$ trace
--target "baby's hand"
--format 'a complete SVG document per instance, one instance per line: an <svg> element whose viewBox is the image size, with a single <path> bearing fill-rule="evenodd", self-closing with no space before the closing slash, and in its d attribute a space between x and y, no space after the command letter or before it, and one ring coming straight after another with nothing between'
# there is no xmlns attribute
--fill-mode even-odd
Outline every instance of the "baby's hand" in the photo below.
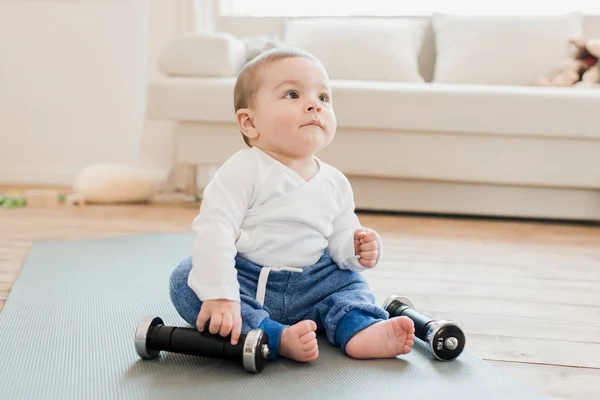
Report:
<svg viewBox="0 0 600 400"><path fill-rule="evenodd" d="M242 324L241 317L240 302L236 301L221 299L216 300L208 300L203 302L196 323L197 329L202 332L208 320L210 319L209 331L212 335L218 333L223 337L227 337L231 332L231 345L237 345L240 336Z"/></svg>
<svg viewBox="0 0 600 400"><path fill-rule="evenodd" d="M379 254L378 247L378 243L376 239L376 233L373 231L368 231L363 228L360 228L354 231L354 241L355 255L359 256L359 263L365 267L370 268L375 266Z"/></svg>

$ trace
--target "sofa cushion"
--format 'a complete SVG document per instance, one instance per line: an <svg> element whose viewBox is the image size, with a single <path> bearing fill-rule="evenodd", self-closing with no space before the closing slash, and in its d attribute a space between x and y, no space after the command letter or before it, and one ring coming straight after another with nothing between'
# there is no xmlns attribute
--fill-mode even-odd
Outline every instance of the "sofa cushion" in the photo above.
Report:
<svg viewBox="0 0 600 400"><path fill-rule="evenodd" d="M432 25L435 33L436 49L436 61L434 73L434 82L451 83L512 85L533 85L538 78L549 75L569 57L569 39L580 37L582 33L582 15L578 13L548 16L457 16L437 13L432 17Z"/></svg>
<svg viewBox="0 0 600 400"><path fill-rule="evenodd" d="M572 88L521 87L489 85L472 85L404 83L394 82L370 82L346 80L332 80L334 106L339 126L353 129L378 130L400 130L412 132L450 132L472 134L502 134L580 138L600 138L596 114L600 108L600 91ZM151 83L149 88L148 117L152 119L225 123L235 123L232 95L236 78L171 78Z"/></svg>
<svg viewBox="0 0 600 400"><path fill-rule="evenodd" d="M211 35L195 34L187 34L173 40L168 44L160 55L158 62L158 69L167 75L174 76L204 76L213 77L237 75L246 61L247 54L246 45L244 41L228 33L215 33Z"/></svg>
<svg viewBox="0 0 600 400"><path fill-rule="evenodd" d="M600 105L600 91L586 89L506 86L496 85L427 84L387 83L339 81L334 83L333 103L339 123L344 126L414 131L447 132L481 134L503 134L566 137L589 137L600 138L596 115Z"/></svg>
<svg viewBox="0 0 600 400"><path fill-rule="evenodd" d="M236 77L211 78L207 77L172 77L150 82L147 98L147 110L148 118L152 119L193 121L198 122L235 122L235 117L233 96Z"/></svg>
<svg viewBox="0 0 600 400"><path fill-rule="evenodd" d="M301 48L311 53L320 59L333 79L380 80L387 81L424 82L419 72L418 58L427 25L424 21L407 19L403 20L389 20L378 18L309 18L307 19L291 19L286 22L284 42L287 46Z"/></svg>

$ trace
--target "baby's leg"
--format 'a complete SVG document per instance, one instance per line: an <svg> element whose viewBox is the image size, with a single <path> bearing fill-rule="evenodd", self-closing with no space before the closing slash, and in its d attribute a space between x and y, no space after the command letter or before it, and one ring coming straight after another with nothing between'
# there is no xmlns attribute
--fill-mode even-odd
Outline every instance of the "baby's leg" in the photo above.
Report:
<svg viewBox="0 0 600 400"><path fill-rule="evenodd" d="M190 256L179 263L170 276L170 298L175 308L181 317L189 324L196 329L196 321L199 314L202 303L194 292L188 285L188 277L192 267L192 262ZM251 330L257 328L262 329L269 337L270 359L276 358L280 343L281 334L287 326L279 323L270 319L268 312L261 307L255 299L241 293L241 306L242 328L241 333L245 335Z"/></svg>
<svg viewBox="0 0 600 400"><path fill-rule="evenodd" d="M309 361L316 357L316 339L314 339L315 322L307 323L299 323L291 326L282 324L271 319L268 313L254 298L248 295L255 289L246 286L251 286L246 274L240 274L239 282L241 287L240 299L241 297L242 334L246 334L251 330L257 328L263 330L268 336L268 342L270 350L270 358L275 359L279 355L299 361ZM173 304L178 313L187 323L196 328L196 322L202 303L187 283L189 274L192 268L192 259L188 257L181 262L172 273L170 279L170 297Z"/></svg>
<svg viewBox="0 0 600 400"><path fill-rule="evenodd" d="M413 321L408 318L403 316L377 322L355 333L346 344L345 350L348 355L354 358L393 358L410 352L414 343L414 334L415 330ZM344 319L341 324L343 327Z"/></svg>
<svg viewBox="0 0 600 400"><path fill-rule="evenodd" d="M326 313L325 321L329 322L325 327L335 332L335 340L346 354L354 358L392 358L409 352L414 344L414 324L409 318L405 317L388 318L387 312L374 304L374 296L365 289L360 288L361 284L356 284L357 288L344 288L335 293L331 294L321 307L330 306Z"/></svg>
<svg viewBox="0 0 600 400"><path fill-rule="evenodd" d="M282 356L300 362L307 362L318 358L318 348L315 331L317 326L314 321L304 320L298 321L285 321L293 325L282 324L274 319L283 317L284 311L284 301L282 289L280 284L288 281L287 277L291 272L279 271L271 271L264 307L267 311L272 311L273 319L271 317L265 318L259 323L259 327L269 334L270 349ZM261 267L257 266L242 258L238 257L236 261L242 301L254 308L264 308L255 300ZM270 344L276 341L278 347ZM276 338L270 339L276 334Z"/></svg>
<svg viewBox="0 0 600 400"><path fill-rule="evenodd" d="M389 319L389 314L375 303L375 297L369 290L367 282L360 274L334 268L330 268L325 278L315 287L322 294L322 299L312 310L308 315L320 321L326 331L329 341L341 348L343 352L354 358L390 358L410 352L414 342L414 324L408 317L400 317Z"/></svg>

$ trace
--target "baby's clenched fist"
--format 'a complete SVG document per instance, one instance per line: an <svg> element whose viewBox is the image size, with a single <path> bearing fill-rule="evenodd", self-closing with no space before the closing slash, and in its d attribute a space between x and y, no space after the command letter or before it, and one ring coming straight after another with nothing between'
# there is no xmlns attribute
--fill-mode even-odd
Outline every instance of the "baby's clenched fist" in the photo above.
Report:
<svg viewBox="0 0 600 400"><path fill-rule="evenodd" d="M359 263L366 268L370 268L376 265L379 253L376 231L368 230L368 231L363 228L355 229L354 236L354 241L355 255L359 256Z"/></svg>

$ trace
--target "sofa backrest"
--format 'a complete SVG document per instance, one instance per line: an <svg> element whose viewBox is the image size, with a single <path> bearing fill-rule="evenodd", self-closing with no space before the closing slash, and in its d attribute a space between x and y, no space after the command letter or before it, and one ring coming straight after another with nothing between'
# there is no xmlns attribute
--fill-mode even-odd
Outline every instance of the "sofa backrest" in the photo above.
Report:
<svg viewBox="0 0 600 400"><path fill-rule="evenodd" d="M217 22L215 28L216 31L231 33L236 36L241 37L268 35L283 39L287 17L221 17ZM419 70L425 81L430 82L433 77L436 50L433 29L429 23L427 27L419 56ZM589 38L600 38L600 16L590 15L585 15L583 22L583 27L584 37ZM387 19L403 19L407 18L421 20L427 20L427 17L410 17L379 17Z"/></svg>

